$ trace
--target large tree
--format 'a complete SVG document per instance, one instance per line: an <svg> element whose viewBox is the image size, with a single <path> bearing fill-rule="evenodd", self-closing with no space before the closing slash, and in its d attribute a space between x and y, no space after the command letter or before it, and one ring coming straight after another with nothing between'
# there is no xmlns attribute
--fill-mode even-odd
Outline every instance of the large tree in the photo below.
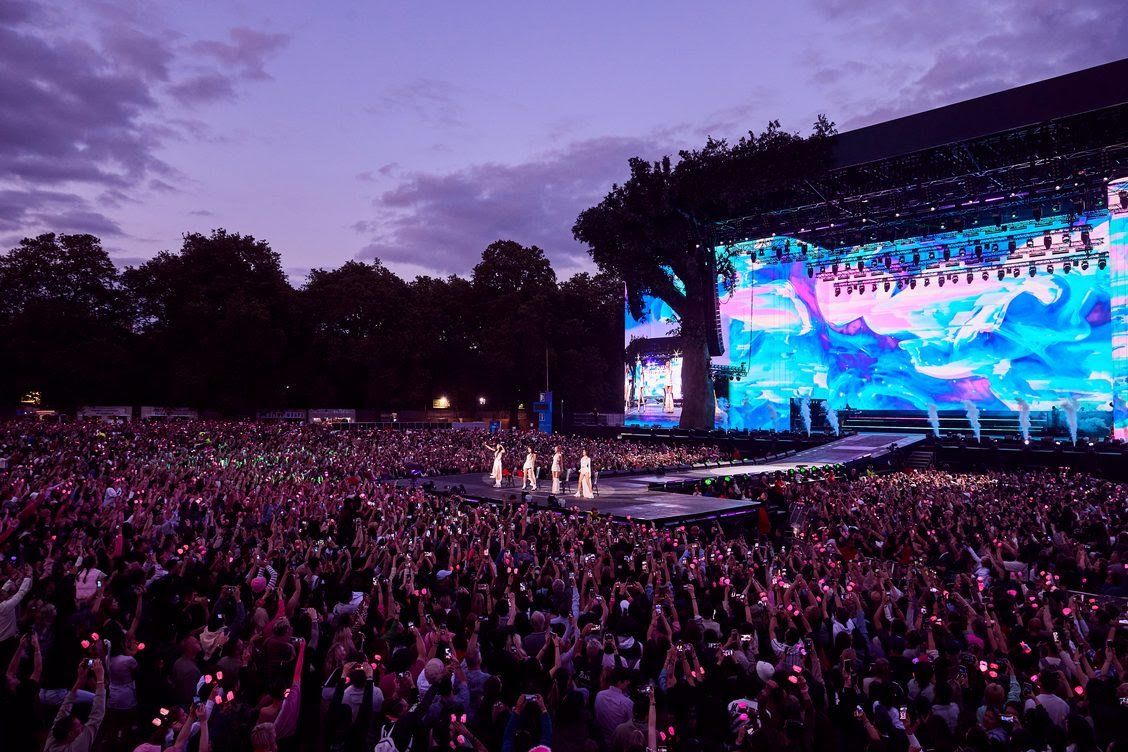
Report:
<svg viewBox="0 0 1128 752"><path fill-rule="evenodd" d="M715 324L714 286L732 284L732 248L717 248L711 231L714 221L752 213L792 192L799 179L812 176L830 166L829 138L834 134L834 125L820 116L810 137L784 132L774 120L761 134L750 133L733 144L710 138L701 150L680 152L676 164L668 156L654 163L637 157L629 160L630 177L623 185L615 185L598 205L581 212L573 229L574 238L586 244L598 267L626 282L628 306L634 316L642 314L643 296L655 296L665 301L677 315L683 355L682 378L683 395L682 428L713 428L715 399L711 374L709 340Z"/></svg>
<svg viewBox="0 0 1128 752"><path fill-rule="evenodd" d="M482 356L483 386L497 401L513 410L522 402L528 407L545 384L545 359L557 294L556 275L543 251L535 246L525 247L513 241L499 240L488 246L471 274L471 285L479 301L474 310L465 312L475 319Z"/></svg>
<svg viewBox="0 0 1128 752"><path fill-rule="evenodd" d="M402 367L412 343L406 330L409 289L406 283L378 261L368 263L352 260L333 270L313 269L300 293L300 320L297 332L304 355L299 362L295 380L302 386L298 399L305 404L325 406L388 405L401 393L409 378Z"/></svg>
<svg viewBox="0 0 1128 752"><path fill-rule="evenodd" d="M0 256L0 359L5 365L0 371L0 393L9 405L26 390L40 391L46 400L58 405L126 399L128 390L124 383L130 368L130 339L125 306L116 268L96 237L87 234L69 235L46 234L22 240L17 247Z"/></svg>
<svg viewBox="0 0 1128 752"><path fill-rule="evenodd" d="M135 327L147 342L146 359L151 365L151 378L144 397L207 407L217 407L229 413L249 412L257 407L284 405L293 399L288 366L292 361L288 332L292 329L295 295L281 267L280 257L265 241L219 229L208 235L195 233L186 235L179 253L163 252L139 267L127 269L122 275L135 307Z"/></svg>
<svg viewBox="0 0 1128 752"><path fill-rule="evenodd" d="M554 393L569 416L578 411L596 410L617 412L621 410L623 389L622 356L623 282L607 273L590 274L585 272L577 274L560 284L558 301L554 311L552 339Z"/></svg>

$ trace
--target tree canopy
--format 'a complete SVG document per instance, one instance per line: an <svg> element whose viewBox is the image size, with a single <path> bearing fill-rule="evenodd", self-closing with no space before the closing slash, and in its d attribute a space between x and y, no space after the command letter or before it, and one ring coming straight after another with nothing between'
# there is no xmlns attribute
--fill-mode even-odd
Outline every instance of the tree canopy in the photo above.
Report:
<svg viewBox="0 0 1128 752"><path fill-rule="evenodd" d="M636 157L629 160L629 177L624 184L615 184L599 204L581 212L573 228L574 238L588 246L591 256L602 271L625 281L630 311L640 315L644 296L658 297L671 306L678 318L683 350L681 426L688 428L712 428L715 408L707 342L715 321L713 286L732 278L731 249L717 248L711 228L716 221L755 212L760 206L777 204L800 179L828 168L830 155L829 140L835 132L833 123L820 115L808 137L786 132L773 120L761 134L750 133L733 143L710 138L700 150L680 151L676 163L668 156L653 162Z"/></svg>
<svg viewBox="0 0 1128 752"><path fill-rule="evenodd" d="M182 404L237 415L272 407L339 406L388 410L423 409L438 395L447 395L456 407L476 406L482 396L493 409L513 411L534 401L543 384L546 347L556 391L572 400L570 410L617 410L621 391L621 283L605 275L578 275L561 283L542 249L502 240L489 245L469 277L402 279L378 261L348 261L335 269L313 269L297 288L288 281L278 253L264 240L218 228L209 234L185 234L181 247L119 272L97 238L87 235L45 235L24 241L0 257L0 355L9 366L0 373L0 392L9 406L28 390L40 391L50 404Z"/></svg>

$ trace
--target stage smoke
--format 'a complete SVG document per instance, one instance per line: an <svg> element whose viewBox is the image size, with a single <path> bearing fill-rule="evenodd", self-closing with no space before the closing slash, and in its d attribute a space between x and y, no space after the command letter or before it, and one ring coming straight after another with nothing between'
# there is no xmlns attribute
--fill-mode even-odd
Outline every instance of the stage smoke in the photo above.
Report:
<svg viewBox="0 0 1128 752"><path fill-rule="evenodd" d="M981 437L981 427L979 418L980 412L974 403L966 399L963 403L969 423L970 424L975 438L978 443Z"/></svg>
<svg viewBox="0 0 1128 752"><path fill-rule="evenodd" d="M930 404L928 407L928 419L932 429L933 434L936 438L940 438L940 424L938 412L936 405Z"/></svg>
<svg viewBox="0 0 1128 752"><path fill-rule="evenodd" d="M1020 431L1022 436L1025 441L1029 441L1030 435L1030 405L1024 399L1020 398L1017 400L1018 418Z"/></svg>
<svg viewBox="0 0 1128 752"><path fill-rule="evenodd" d="M1079 402L1075 397L1071 397L1063 402L1062 407L1066 417L1070 434L1071 442L1076 446L1078 430L1078 420Z"/></svg>
<svg viewBox="0 0 1128 752"><path fill-rule="evenodd" d="M810 397L807 395L802 395L800 403L800 413L806 434L810 437L811 431L811 414Z"/></svg>
<svg viewBox="0 0 1128 752"><path fill-rule="evenodd" d="M832 430L835 435L840 435L840 425L836 411L828 405L826 407L826 419Z"/></svg>

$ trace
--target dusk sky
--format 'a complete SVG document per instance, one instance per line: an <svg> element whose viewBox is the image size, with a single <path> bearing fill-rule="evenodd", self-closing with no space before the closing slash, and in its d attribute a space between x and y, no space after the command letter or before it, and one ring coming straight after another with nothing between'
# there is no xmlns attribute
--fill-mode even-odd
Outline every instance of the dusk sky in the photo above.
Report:
<svg viewBox="0 0 1128 752"><path fill-rule="evenodd" d="M1128 15L1121 0L947 0L791 0L787 2L363 2L231 1L157 2L0 0L0 249L43 231L97 233L119 265L136 264L162 250L179 248L181 233L222 227L268 240L297 284L311 267L333 267L351 258L379 258L402 275L467 273L488 243L501 237L544 247L561 277L591 265L569 230L577 214L625 176L627 157L654 157L701 145L707 135L732 139L777 117L787 129L805 131L821 111L845 130L1128 56Z"/></svg>

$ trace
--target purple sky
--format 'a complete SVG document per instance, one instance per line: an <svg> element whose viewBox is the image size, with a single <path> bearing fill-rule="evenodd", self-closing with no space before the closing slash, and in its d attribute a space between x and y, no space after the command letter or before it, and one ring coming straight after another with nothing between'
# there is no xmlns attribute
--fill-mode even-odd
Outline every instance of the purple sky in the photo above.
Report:
<svg viewBox="0 0 1128 752"><path fill-rule="evenodd" d="M398 2L169 2L0 0L0 248L46 230L98 233L120 264L137 263L161 250L178 248L181 233L222 227L268 239L297 283L311 267L332 267L350 258L379 258L401 274L468 272L487 243L502 237L545 248L561 277L591 265L569 233L575 215L625 176L628 156L649 157L700 145L707 135L732 138L777 117L791 130L806 130L818 112L826 112L843 130L1128 56L1128 17L1120 0L945 0L793 0L789 2Z"/></svg>

